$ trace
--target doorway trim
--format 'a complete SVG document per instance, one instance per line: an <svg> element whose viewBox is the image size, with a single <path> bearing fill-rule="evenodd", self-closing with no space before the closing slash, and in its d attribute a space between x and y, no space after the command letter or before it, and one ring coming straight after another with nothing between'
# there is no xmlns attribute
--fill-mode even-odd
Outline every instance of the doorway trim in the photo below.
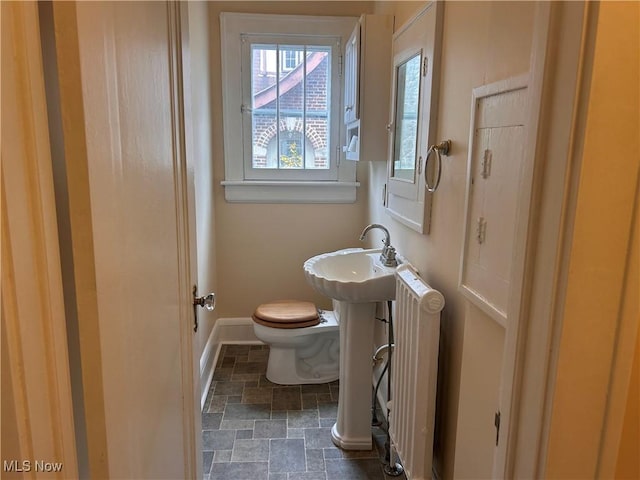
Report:
<svg viewBox="0 0 640 480"><path fill-rule="evenodd" d="M521 291L521 323L515 337L509 340L514 360L512 372L513 390L512 395L502 397L511 404L511 420L506 427L507 438L502 451L497 451L493 476L497 478L540 478L545 475L552 405L562 319L562 304L567 288L567 242L570 237L580 163L586 106L585 97L588 93L598 9L597 5L574 2L553 3L543 2L536 5L536 18L532 49L531 75L538 90L537 117L540 122L532 152L535 156L531 202L534 206L529 217L526 256L524 260Z"/></svg>
<svg viewBox="0 0 640 480"><path fill-rule="evenodd" d="M61 471L51 474L57 478L76 478L78 473L62 282L50 151L37 4L33 2L2 3L2 88L3 98L2 121L2 266L2 324L7 350L3 354L3 373L10 373L9 378L3 378L3 413L9 402L15 414L13 418L3 418L3 441L10 440L7 451L19 458L3 458L3 470L7 462L15 461L14 467L36 469L36 460L61 465Z"/></svg>
<svg viewBox="0 0 640 480"><path fill-rule="evenodd" d="M168 31L170 45L170 80L173 129L174 160L177 238L178 242L180 287L179 298L183 299L179 312L181 360L182 366L184 471L187 478L202 478L201 416L200 401L200 372L199 357L194 354L194 326L193 292L192 287L197 281L194 163L191 124L189 41L188 7L187 2L167 1Z"/></svg>

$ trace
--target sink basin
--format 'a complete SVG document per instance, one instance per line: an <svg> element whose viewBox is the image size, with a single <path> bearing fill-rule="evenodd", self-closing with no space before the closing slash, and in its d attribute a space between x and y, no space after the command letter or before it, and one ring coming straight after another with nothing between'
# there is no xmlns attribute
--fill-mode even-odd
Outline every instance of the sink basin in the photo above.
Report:
<svg viewBox="0 0 640 480"><path fill-rule="evenodd" d="M307 280L316 290L333 299L353 303L364 303L391 300L395 299L395 279L394 274L397 267L386 267L379 260L381 249L371 249L351 248L328 253L321 254L308 259L304 264L304 270Z"/></svg>

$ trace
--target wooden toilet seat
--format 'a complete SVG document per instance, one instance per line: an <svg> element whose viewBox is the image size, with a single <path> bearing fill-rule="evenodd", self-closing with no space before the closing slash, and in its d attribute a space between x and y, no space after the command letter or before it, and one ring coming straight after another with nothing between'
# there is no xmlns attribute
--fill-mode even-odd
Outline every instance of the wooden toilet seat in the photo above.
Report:
<svg viewBox="0 0 640 480"><path fill-rule="evenodd" d="M320 323L320 318L316 306L311 302L292 300L279 300L259 305L252 316L252 319L257 323L268 327L285 329L311 327Z"/></svg>

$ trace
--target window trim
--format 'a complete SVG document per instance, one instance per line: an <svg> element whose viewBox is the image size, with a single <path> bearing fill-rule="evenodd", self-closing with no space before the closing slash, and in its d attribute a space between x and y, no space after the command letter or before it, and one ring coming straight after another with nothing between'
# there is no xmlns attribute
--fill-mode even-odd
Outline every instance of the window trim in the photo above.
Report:
<svg viewBox="0 0 640 480"><path fill-rule="evenodd" d="M340 37L342 46L347 41L358 20L354 17L337 17L228 13L220 13L223 105L223 129L225 168L225 180L221 182L225 189L225 199L230 202L317 203L350 203L356 201L356 163L345 159L339 147L337 155L338 167L337 180L319 181L299 180L295 181L263 180L246 180L244 170L244 148L241 136L243 116L241 111L242 101L241 77L242 59L242 35L283 35ZM331 119L339 124L339 133L335 147L344 144L345 131L339 107ZM340 104L343 103L343 79L341 75L336 86L340 91Z"/></svg>

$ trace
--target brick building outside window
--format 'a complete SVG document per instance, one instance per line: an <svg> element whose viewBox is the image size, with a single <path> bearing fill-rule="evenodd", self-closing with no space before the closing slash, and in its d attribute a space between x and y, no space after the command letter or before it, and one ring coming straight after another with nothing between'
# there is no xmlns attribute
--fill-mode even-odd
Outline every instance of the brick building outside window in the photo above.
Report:
<svg viewBox="0 0 640 480"><path fill-rule="evenodd" d="M330 87L330 49L319 47L253 44L252 49L252 147L252 168L329 169L328 134Z"/></svg>

